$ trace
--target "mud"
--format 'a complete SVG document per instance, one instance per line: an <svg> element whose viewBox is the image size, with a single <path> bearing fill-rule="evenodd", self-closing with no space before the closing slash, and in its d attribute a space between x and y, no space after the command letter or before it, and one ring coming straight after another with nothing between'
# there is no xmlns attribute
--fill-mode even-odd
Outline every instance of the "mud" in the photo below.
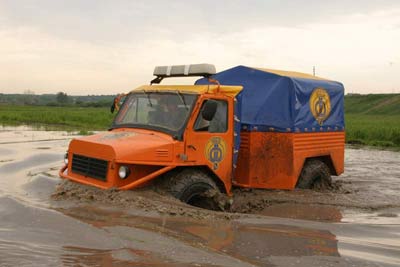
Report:
<svg viewBox="0 0 400 267"><path fill-rule="evenodd" d="M103 190L60 180L57 174L71 135L63 132L50 132L3 128L0 133L0 266L239 266L400 266L400 153L385 151L348 148L346 152L346 174L334 178L332 190L315 191L309 190L280 191L235 189L230 211L220 212L204 210L183 204L168 196L156 192L150 187L132 191Z"/></svg>
<svg viewBox="0 0 400 267"><path fill-rule="evenodd" d="M379 212L378 217L398 217L392 213L388 216L384 216L387 209L400 209L400 185L400 168L396 169L394 163L390 174L386 173L386 179L367 178L359 173L362 162L358 162L354 169L348 163L345 175L338 177L334 177L330 188L315 190L296 189L292 191L284 190L245 189L237 188L233 189L233 196L230 200L226 197L210 195L218 201L225 212L219 212L207 211L186 205L165 194L158 193L155 185L133 191L102 190L89 186L81 185L68 181L61 181L52 197L56 200L73 200L81 202L87 202L96 201L115 205L135 207L146 212L155 211L161 214L178 215L196 218L205 218L210 217L215 218L230 219L237 217L237 213L256 214L299 219L337 222L342 220L341 213L348 211L364 213ZM349 148L347 153L367 152L379 154L383 151L372 150L368 151L362 150L354 150ZM365 179L368 179L368 186L365 186ZM229 206L225 204L231 202ZM398 156L395 152L393 155Z"/></svg>
<svg viewBox="0 0 400 267"><path fill-rule="evenodd" d="M138 215L161 215L180 216L197 219L225 219L229 220L238 216L236 214L225 212L219 212L193 207L179 201L168 195L157 193L157 189L152 186L135 190L133 194L132 191L120 191L115 189L103 190L89 186L79 184L65 180L59 183L51 197L52 200L61 201L59 200L70 201L81 204L101 203L103 205L111 205L114 207L135 209Z"/></svg>

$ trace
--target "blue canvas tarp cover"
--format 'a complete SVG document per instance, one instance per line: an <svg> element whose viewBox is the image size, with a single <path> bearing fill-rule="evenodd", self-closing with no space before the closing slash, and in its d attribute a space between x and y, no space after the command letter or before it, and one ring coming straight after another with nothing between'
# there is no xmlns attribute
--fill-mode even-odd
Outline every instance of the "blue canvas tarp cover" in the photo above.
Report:
<svg viewBox="0 0 400 267"><path fill-rule="evenodd" d="M243 86L243 90L236 96L237 100L236 114L241 123L241 128L253 131L302 132L321 131L344 131L344 113L343 109L344 93L344 88L341 83L320 78L305 74L290 72L276 71L252 68L243 66L238 66L215 74L211 78L218 80L221 85L239 85ZM321 101L316 98L315 102L314 116L312 109L314 102L310 103L310 99L314 91L319 88L330 96ZM207 78L196 80L196 84L210 84ZM317 118L315 109L321 118Z"/></svg>

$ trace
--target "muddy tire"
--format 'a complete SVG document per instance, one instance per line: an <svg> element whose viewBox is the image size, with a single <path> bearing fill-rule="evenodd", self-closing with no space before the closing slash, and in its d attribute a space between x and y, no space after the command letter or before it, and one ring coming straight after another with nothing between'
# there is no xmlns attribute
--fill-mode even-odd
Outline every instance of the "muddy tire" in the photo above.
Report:
<svg viewBox="0 0 400 267"><path fill-rule="evenodd" d="M300 176L297 183L296 188L305 189L312 189L321 190L330 189L332 186L332 181L329 167L323 162L319 160L315 159L311 159L306 161L304 165Z"/></svg>
<svg viewBox="0 0 400 267"><path fill-rule="evenodd" d="M214 181L205 173L201 171L192 169L186 169L178 172L174 172L164 177L164 181L162 182L164 190L171 195L181 201L190 205L202 208L214 210L220 210L217 203L213 199L208 196L210 192L219 190Z"/></svg>

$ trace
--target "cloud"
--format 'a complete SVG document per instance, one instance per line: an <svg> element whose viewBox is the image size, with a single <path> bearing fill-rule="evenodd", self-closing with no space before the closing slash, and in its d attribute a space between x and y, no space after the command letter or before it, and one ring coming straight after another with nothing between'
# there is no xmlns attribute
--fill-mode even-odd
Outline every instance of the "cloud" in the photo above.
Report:
<svg viewBox="0 0 400 267"><path fill-rule="evenodd" d="M207 62L216 64L219 71L239 64L243 65L293 70L311 73L313 65L317 66L317 75L342 81L350 92L391 92L399 87L400 81L397 74L400 70L400 63L389 66L388 62L400 62L398 50L400 46L400 29L396 27L400 22L400 9L374 10L370 12L332 15L326 21L320 16L315 16L316 20L294 19L292 24L266 23L253 23L263 17L258 14L248 20L234 20L243 5L238 1L229 2L226 7L231 13L224 25L222 21L224 16L217 17L224 8L218 3L214 8L200 9L199 6L186 4L180 5L175 1L171 1L169 6L171 22L162 17L157 18L160 9L167 9L166 4L162 4L146 19L142 12L150 12L154 5L128 5L124 11L117 3L117 14L110 11L110 18L105 15L108 5L103 3L92 10L75 11L79 3L72 1L71 7L67 5L65 13L48 15L50 11L61 10L56 1L42 15L54 18L53 23L58 27L51 27L51 20L38 21L34 14L38 7L30 5L24 6L22 14L30 14L31 18L9 24L0 28L0 68L8 72L0 72L0 89L10 92L22 92L28 88L38 93L65 91L69 94L117 93L130 90L141 84L147 84L152 77L152 72L155 65L196 63ZM133 29L124 29L127 20L132 8L136 8L138 25L132 27L139 32L132 33ZM248 1L248 5L261 3L257 1ZM337 8L332 7L332 13L336 13ZM185 16L176 16L186 11ZM93 20L104 16L104 20ZM178 28L184 29L181 34ZM14 15L13 21L19 17Z"/></svg>
<svg viewBox="0 0 400 267"><path fill-rule="evenodd" d="M161 0L131 1L127 0L111 1L89 0L84 1L76 0L63 1L43 0L36 1L20 0L2 0L2 17L7 18L7 24L13 27L34 26L43 32L61 39L69 39L84 40L88 42L105 43L148 40L162 38L184 40L198 33L210 33L227 34L244 31L256 27L264 26L273 27L301 27L305 24L331 22L335 17L354 13L367 14L377 10L400 7L399 1L389 0L355 0L351 1L341 0L331 2L312 0L268 0L237 0L223 1L205 0L201 1Z"/></svg>

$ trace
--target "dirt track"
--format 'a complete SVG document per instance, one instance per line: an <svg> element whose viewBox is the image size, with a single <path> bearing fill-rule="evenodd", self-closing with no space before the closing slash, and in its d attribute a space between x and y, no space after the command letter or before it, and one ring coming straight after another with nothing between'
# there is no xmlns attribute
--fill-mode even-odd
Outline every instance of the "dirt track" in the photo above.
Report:
<svg viewBox="0 0 400 267"><path fill-rule="evenodd" d="M400 265L400 195L400 153L372 150L346 149L346 174L335 180L335 191L317 192L306 190L284 191L250 190L235 190L231 212L214 212L191 207L148 189L121 192L114 190L105 191L60 180L57 175L69 137L63 133L33 132L24 130L0 131L0 205L0 266L40 266L83 266L87 265L124 266L391 266ZM48 139L61 139L52 142Z"/></svg>

